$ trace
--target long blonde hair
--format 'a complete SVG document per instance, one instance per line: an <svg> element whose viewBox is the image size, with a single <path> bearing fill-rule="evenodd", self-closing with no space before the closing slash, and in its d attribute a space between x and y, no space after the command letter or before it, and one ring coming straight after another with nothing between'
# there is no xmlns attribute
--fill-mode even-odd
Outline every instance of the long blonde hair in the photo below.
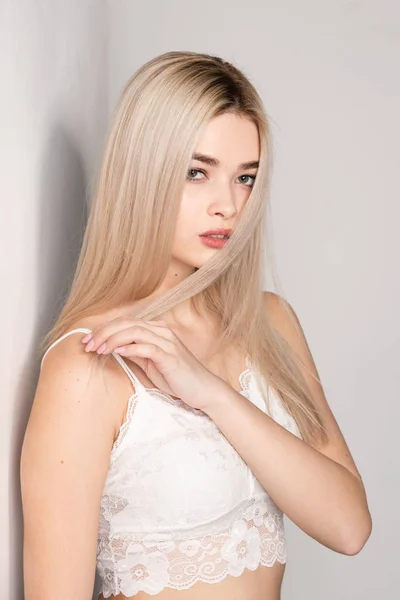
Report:
<svg viewBox="0 0 400 600"><path fill-rule="evenodd" d="M143 309L132 315L150 321L188 298L199 315L203 311L217 317L220 324L220 335L214 350L235 346L250 356L257 378L264 377L280 397L284 406L296 421L303 439L310 440L318 433L325 435L325 430L293 351L269 320L262 288L266 261L270 179L272 168L272 144L268 119L261 99L254 86L238 68L218 57L206 54L172 51L153 58L136 71L124 88L115 109L95 188L80 255L69 295L54 325L41 342L42 351L75 323L95 314L150 296L164 280L168 269L181 196L189 163L204 126L214 117L229 112L251 119L258 128L260 144L260 166L250 195L241 213L229 242L206 263L167 292L157 296ZM280 295L282 303L297 326L289 307Z"/></svg>

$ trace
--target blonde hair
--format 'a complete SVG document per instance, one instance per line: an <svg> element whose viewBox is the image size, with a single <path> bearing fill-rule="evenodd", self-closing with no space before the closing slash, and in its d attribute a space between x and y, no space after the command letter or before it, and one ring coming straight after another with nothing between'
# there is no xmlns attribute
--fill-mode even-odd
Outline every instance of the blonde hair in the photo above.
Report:
<svg viewBox="0 0 400 600"><path fill-rule="evenodd" d="M96 185L82 247L70 292L55 324L42 341L42 350L84 318L149 296L161 285L167 273L182 191L191 157L204 127L210 119L227 112L251 119L258 128L260 144L260 166L250 195L241 213L229 242L206 263L167 292L157 296L144 308L131 316L152 320L187 299L198 313L213 314L220 323L220 335L216 342L215 351L234 345L250 357L259 381L263 376L279 395L285 408L296 421L303 439L310 440L317 432L326 433L305 380L296 363L299 359L269 321L262 287L266 261L270 177L272 169L272 144L268 119L261 99L254 86L238 68L218 57L206 54L173 51L157 56L139 68L126 84L115 109ZM280 295L282 303L297 326L289 306ZM266 403L268 397L261 385Z"/></svg>

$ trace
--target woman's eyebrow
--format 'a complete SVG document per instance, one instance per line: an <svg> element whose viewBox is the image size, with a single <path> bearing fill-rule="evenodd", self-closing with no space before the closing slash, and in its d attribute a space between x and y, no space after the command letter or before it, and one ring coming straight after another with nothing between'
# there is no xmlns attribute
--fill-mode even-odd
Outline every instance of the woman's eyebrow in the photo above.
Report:
<svg viewBox="0 0 400 600"><path fill-rule="evenodd" d="M220 161L217 159L208 155L203 154L199 153L195 153L192 155L192 159L202 162L214 167L218 167L220 165ZM259 161L250 161L248 162L242 163L238 165L238 169L240 170L259 168Z"/></svg>

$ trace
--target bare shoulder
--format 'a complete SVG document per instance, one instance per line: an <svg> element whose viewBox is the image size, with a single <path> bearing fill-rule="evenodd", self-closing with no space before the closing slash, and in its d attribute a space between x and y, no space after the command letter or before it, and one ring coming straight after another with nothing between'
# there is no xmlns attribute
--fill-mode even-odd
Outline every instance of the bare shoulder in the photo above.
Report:
<svg viewBox="0 0 400 600"><path fill-rule="evenodd" d="M316 377L319 381L319 376L306 336L304 332L299 318L294 309L287 300L275 293L271 292L264 292L265 305L268 317L271 324L279 333L289 345L292 350L299 360L302 366L302 371L308 384L316 391Z"/></svg>
<svg viewBox="0 0 400 600"><path fill-rule="evenodd" d="M72 410L74 405L79 404L80 418L82 424L84 414L91 419L91 425L95 419L103 422L98 424L103 434L108 436L107 444L111 447L117 436L126 407L128 398L132 393L132 384L119 364L111 355L101 368L98 364L98 357L92 353L85 352L85 345L82 340L86 334L84 330L92 330L113 317L109 313L88 317L71 325L65 337L61 336L55 345L48 350L43 360L32 410L39 406L46 410L54 410L54 406L59 410ZM59 399L54 405L54 398Z"/></svg>
<svg viewBox="0 0 400 600"><path fill-rule="evenodd" d="M103 435L108 430L108 445L112 440L113 433L112 406L111 397L107 390L107 383L112 384L112 375L111 360L107 364L105 369L98 368L96 357L89 353L85 352L85 347L81 340L86 333L81 329L91 329L96 322L96 318L85 320L85 323L74 323L67 334L59 338L53 346L49 348L43 359L34 399L28 428L34 425L39 428L44 421L54 420L54 425L60 425L66 418L70 419L70 426L76 428L75 435L85 435L87 442L91 437L91 432L100 426L100 420L106 426Z"/></svg>
<svg viewBox="0 0 400 600"><path fill-rule="evenodd" d="M314 445L320 452L344 466L360 479L359 471L356 466L342 432L327 401L313 357L300 321L295 311L288 301L273 292L264 292L265 305L269 319L272 325L286 341L299 359L298 365L310 391L313 401L318 409L326 429L328 441L323 445Z"/></svg>
<svg viewBox="0 0 400 600"><path fill-rule="evenodd" d="M293 337L297 331L297 336L304 337L304 334L301 328L300 322L293 308L286 299L276 293L269 291L264 291L264 300L268 316L271 323L285 338L288 342L288 337L291 338L292 345L294 340Z"/></svg>
<svg viewBox="0 0 400 600"><path fill-rule="evenodd" d="M116 317L113 311L109 311L104 313L86 317L75 322L70 326L66 332L53 342L45 353L42 359L41 377L46 377L51 371L54 377L65 375L65 366L68 362L69 368L79 369L84 372L88 371L88 366L92 372L95 362L95 358L92 354L84 352L85 345L81 342L87 331L91 331L110 320ZM107 370L112 372L117 370L113 368L115 361L107 361Z"/></svg>
<svg viewBox="0 0 400 600"><path fill-rule="evenodd" d="M64 338L48 352L42 366L23 442L20 464L20 472L24 525L24 578L26 597L45 598L55 597L61 586L66 597L71 597L78 588L84 598L91 596L94 582L99 509L102 493L109 468L110 454L115 434L115 396L121 384L113 369L115 361L109 361L104 369L96 368L96 356L85 352L81 339L86 334L77 332ZM76 323L71 329L82 327L90 329L94 322L86 319L85 323Z"/></svg>

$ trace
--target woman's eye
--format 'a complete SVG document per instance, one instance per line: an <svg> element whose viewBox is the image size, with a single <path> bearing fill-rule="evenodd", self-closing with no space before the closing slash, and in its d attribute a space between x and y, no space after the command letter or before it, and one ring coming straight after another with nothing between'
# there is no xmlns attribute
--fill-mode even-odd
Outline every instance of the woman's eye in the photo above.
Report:
<svg viewBox="0 0 400 600"><path fill-rule="evenodd" d="M199 174L206 176L206 174L203 170L192 168L188 169L186 179L192 181L199 181L203 179L203 177L195 176ZM248 187L252 187L256 178L256 175L243 175L239 177L240 183L244 183Z"/></svg>
<svg viewBox="0 0 400 600"><path fill-rule="evenodd" d="M248 185L248 187L252 187L256 178L256 176L250 175L243 175L238 178L242 180L241 182L246 184L247 185L243 179L249 180L250 178L250 185Z"/></svg>
<svg viewBox="0 0 400 600"><path fill-rule="evenodd" d="M192 176L192 173L200 173L204 175L206 174L202 171L198 169L197 169L192 168L187 171L187 176L185 177L189 180L194 181L199 181L201 178L200 179Z"/></svg>

